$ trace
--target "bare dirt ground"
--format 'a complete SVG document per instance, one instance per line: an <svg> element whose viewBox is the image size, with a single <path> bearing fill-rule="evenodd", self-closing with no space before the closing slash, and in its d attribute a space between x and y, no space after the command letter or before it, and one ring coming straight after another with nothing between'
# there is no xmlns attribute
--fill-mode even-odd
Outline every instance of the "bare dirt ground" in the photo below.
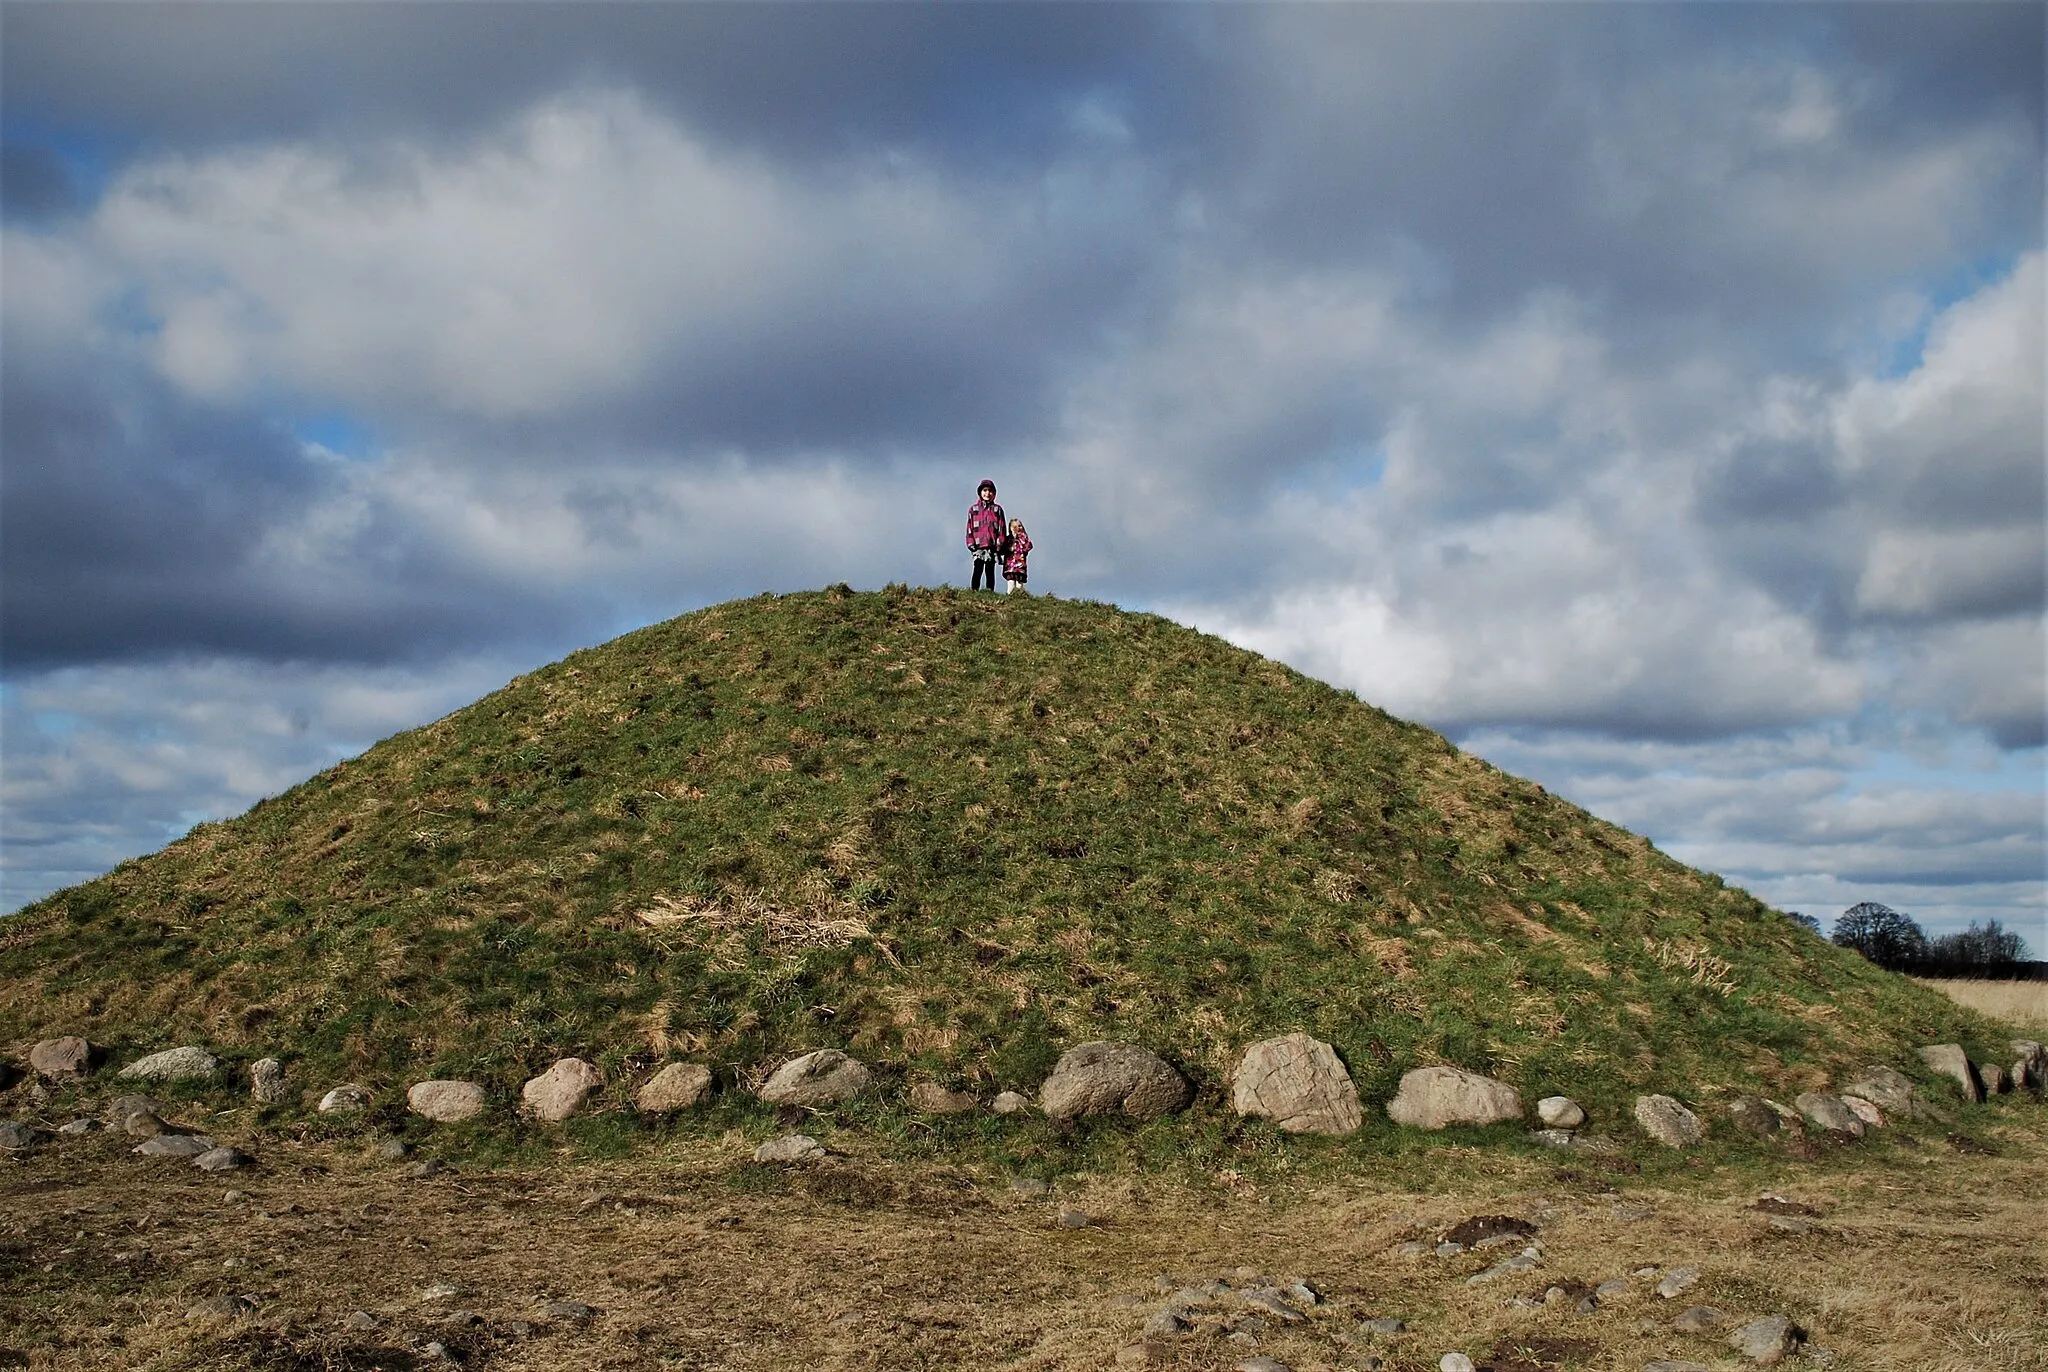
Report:
<svg viewBox="0 0 2048 1372"><path fill-rule="evenodd" d="M1230 1274L1309 1279L1324 1298L1299 1325L1227 1312L1159 1345L1155 1366L1223 1370L1261 1353L1296 1369L1431 1369L1453 1349L1497 1370L1639 1369L1656 1357L1738 1368L1725 1336L1675 1333L1680 1308L1710 1304L1738 1321L1782 1311L1808 1332L1808 1366L1943 1372L2048 1368L2048 1105L2011 1097L1958 1115L1954 1130L1776 1155L1767 1164L1702 1164L1654 1186L1621 1162L1438 1150L1403 1174L1320 1178L1264 1190L1235 1179L1072 1178L1046 1198L1016 1195L1005 1178L849 1155L779 1171L754 1165L737 1137L633 1161L487 1171L457 1167L423 1180L351 1146L248 1142L262 1165L223 1179L175 1160L134 1158L118 1134L56 1140L0 1163L0 1367L144 1369L779 1369L1112 1368L1173 1284ZM1465 1279L1518 1248L1415 1258L1393 1249L1477 1214L1517 1215L1539 1225L1540 1266L1476 1285ZM1656 1267L1588 1314L1543 1295ZM1699 1284L1674 1301L1653 1294L1656 1277L1680 1266L1698 1268ZM1758 1210L1767 1189L1812 1215ZM1409 1333L1376 1335L1362 1320L1403 1318ZM240 1296L240 1313L203 1314L205 1301ZM561 1299L595 1308L587 1319L545 1308ZM1084 1229L1059 1224L1063 1205L1094 1217Z"/></svg>

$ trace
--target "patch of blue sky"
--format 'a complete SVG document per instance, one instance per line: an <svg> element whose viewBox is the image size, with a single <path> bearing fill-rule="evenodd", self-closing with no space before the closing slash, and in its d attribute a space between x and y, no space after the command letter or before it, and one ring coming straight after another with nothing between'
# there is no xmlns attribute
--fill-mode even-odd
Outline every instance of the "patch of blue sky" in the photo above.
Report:
<svg viewBox="0 0 2048 1372"><path fill-rule="evenodd" d="M32 112L9 109L6 114L5 139L10 144L42 150L55 157L64 170L80 209L89 209L100 200L117 169L137 150L133 139L45 121Z"/></svg>
<svg viewBox="0 0 2048 1372"><path fill-rule="evenodd" d="M45 711L31 714L30 721L36 732L54 741L64 741L88 726L88 721L77 715L66 711Z"/></svg>
<svg viewBox="0 0 2048 1372"><path fill-rule="evenodd" d="M2020 251L2010 251L1978 257L1958 264L1948 272L1922 285L1926 306L1912 330L1895 341L1876 371L1880 379L1895 379L1909 374L1921 366L1929 333L1934 322L1943 312L2009 276L2018 266Z"/></svg>
<svg viewBox="0 0 2048 1372"><path fill-rule="evenodd" d="M1988 745L1961 758L1952 754L1939 760L1916 758L1908 753L1886 750L1872 753L1867 760L1843 777L1842 790L1850 796L1905 787L1919 789L1961 791L1982 794L2014 793L2042 795L2048 804L2048 751L2040 748L2003 750Z"/></svg>
<svg viewBox="0 0 2048 1372"><path fill-rule="evenodd" d="M382 455L382 448L372 431L358 419L342 412L326 412L308 416L301 416L289 421L292 431L302 444L317 446L339 457L353 461L371 461Z"/></svg>

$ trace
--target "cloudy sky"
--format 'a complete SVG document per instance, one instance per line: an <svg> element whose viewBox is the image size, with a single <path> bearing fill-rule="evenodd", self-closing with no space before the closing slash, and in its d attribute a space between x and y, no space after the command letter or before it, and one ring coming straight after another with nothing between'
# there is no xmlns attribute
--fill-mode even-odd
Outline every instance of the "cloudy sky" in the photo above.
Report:
<svg viewBox="0 0 2048 1372"><path fill-rule="evenodd" d="M1995 916L2044 953L2043 12L2039 4L719 5L3 4L0 377L4 906L86 878L585 643L735 595L829 584L966 583L958 526L976 479L990 474L1035 538L1034 586L1164 612L1343 684L1787 907L1829 919L1861 898L1906 908L1935 933Z"/></svg>

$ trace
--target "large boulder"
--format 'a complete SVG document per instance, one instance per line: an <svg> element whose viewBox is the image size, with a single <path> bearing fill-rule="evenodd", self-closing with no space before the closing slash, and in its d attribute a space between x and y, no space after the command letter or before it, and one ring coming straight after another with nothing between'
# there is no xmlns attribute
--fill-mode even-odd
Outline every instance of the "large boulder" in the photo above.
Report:
<svg viewBox="0 0 2048 1372"><path fill-rule="evenodd" d="M1434 1130L1454 1124L1486 1125L1520 1119L1524 1109L1520 1094L1508 1084L1454 1067L1434 1066L1411 1070L1403 1075L1395 1096L1386 1106L1386 1114L1398 1125Z"/></svg>
<svg viewBox="0 0 2048 1372"><path fill-rule="evenodd" d="M784 1064L773 1072L758 1090L759 1098L770 1104L808 1108L839 1103L853 1098L872 1085L872 1073L866 1065L839 1050L823 1049L804 1054Z"/></svg>
<svg viewBox="0 0 2048 1372"><path fill-rule="evenodd" d="M1232 1078L1232 1106L1240 1116L1271 1118L1284 1132L1341 1135L1356 1131L1363 1122L1363 1112L1354 1082L1330 1045L1299 1031L1256 1043L1246 1050Z"/></svg>
<svg viewBox="0 0 2048 1372"><path fill-rule="evenodd" d="M1839 1093L1844 1096L1856 1096L1869 1101L1891 1116L1904 1117L1917 1113L1916 1088L1911 1080L1888 1066L1870 1065L1839 1086Z"/></svg>
<svg viewBox="0 0 2048 1372"><path fill-rule="evenodd" d="M636 1107L643 1112L655 1113L690 1108L704 1099L712 1085L712 1073L706 1068L696 1063L669 1063L639 1088L634 1098Z"/></svg>
<svg viewBox="0 0 2048 1372"><path fill-rule="evenodd" d="M205 1079L215 1076L219 1069L218 1060L203 1048L187 1045L149 1055L123 1068L119 1074L122 1078L146 1080L172 1080Z"/></svg>
<svg viewBox="0 0 2048 1372"><path fill-rule="evenodd" d="M1587 1117L1583 1107L1571 1098L1563 1096L1551 1096L1540 1099L1537 1103L1538 1118L1545 1127L1553 1129L1572 1130L1580 1128L1586 1121Z"/></svg>
<svg viewBox="0 0 2048 1372"><path fill-rule="evenodd" d="M2048 1086L2048 1048L2039 1041L2016 1039L2009 1043L2015 1058L2012 1070L2014 1090L2031 1089L2039 1091Z"/></svg>
<svg viewBox="0 0 2048 1372"><path fill-rule="evenodd" d="M522 1088L522 1100L526 1109L536 1118L548 1122L558 1122L568 1118L579 1110L592 1092L602 1085L602 1075L596 1066L581 1058L570 1057L558 1060L543 1073L527 1081Z"/></svg>
<svg viewBox="0 0 2048 1372"><path fill-rule="evenodd" d="M1803 1092L1795 1098L1794 1105L1805 1119L1822 1130L1855 1138L1862 1138L1867 1128L1865 1121L1839 1096L1822 1092Z"/></svg>
<svg viewBox="0 0 2048 1372"><path fill-rule="evenodd" d="M1147 1049L1127 1043L1096 1041L1080 1045L1064 1053L1041 1088L1040 1099L1042 1110L1055 1120L1114 1113L1143 1118L1170 1114L1186 1107L1193 1098L1192 1087L1175 1069Z"/></svg>
<svg viewBox="0 0 2048 1372"><path fill-rule="evenodd" d="M265 1058L253 1063L250 1069L251 1095L260 1104L277 1105L286 1103L290 1099L291 1090L281 1062L275 1058Z"/></svg>
<svg viewBox="0 0 2048 1372"><path fill-rule="evenodd" d="M1959 1044L1940 1044L1921 1047L1918 1051L1923 1062L1932 1070L1955 1080L1968 1100L1974 1103L1982 1102L1985 1094L1982 1084L1964 1049Z"/></svg>
<svg viewBox="0 0 2048 1372"><path fill-rule="evenodd" d="M1780 1132L1781 1124L1778 1113L1762 1098L1745 1095L1733 1099L1725 1109L1729 1119L1740 1132L1757 1137L1768 1137Z"/></svg>
<svg viewBox="0 0 2048 1372"><path fill-rule="evenodd" d="M1655 1141L1668 1147L1681 1149L1697 1145L1704 1138L1705 1127L1696 1115L1676 1099L1666 1095L1652 1094L1637 1097L1633 1116L1646 1135Z"/></svg>
<svg viewBox="0 0 2048 1372"><path fill-rule="evenodd" d="M83 1037L68 1035L39 1041L30 1050L29 1063L33 1071L45 1078L60 1080L81 1077L91 1071L99 1056L98 1051Z"/></svg>
<svg viewBox="0 0 2048 1372"><path fill-rule="evenodd" d="M407 1095L408 1106L414 1112L439 1123L457 1123L473 1118L486 1108L486 1092L479 1083L465 1080L437 1079L419 1082L409 1087Z"/></svg>

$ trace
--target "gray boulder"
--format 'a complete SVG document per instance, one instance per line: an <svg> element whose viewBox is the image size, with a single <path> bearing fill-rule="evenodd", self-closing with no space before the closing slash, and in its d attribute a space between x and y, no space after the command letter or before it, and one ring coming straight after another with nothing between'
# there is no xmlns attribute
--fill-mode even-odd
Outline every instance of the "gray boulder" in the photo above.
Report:
<svg viewBox="0 0 2048 1372"><path fill-rule="evenodd" d="M2012 1072L2015 1089L2032 1089L2038 1091L2048 1088L2048 1047L2037 1041L2016 1038L2010 1042L2011 1052L2016 1056Z"/></svg>
<svg viewBox="0 0 2048 1372"><path fill-rule="evenodd" d="M1549 1096L1537 1101L1537 1115L1543 1125L1552 1129L1574 1130L1582 1126L1588 1118L1583 1108L1571 1098L1563 1096Z"/></svg>
<svg viewBox="0 0 2048 1372"><path fill-rule="evenodd" d="M1801 1334L1785 1315L1773 1315L1750 1321L1734 1331L1728 1342L1742 1356L1759 1365L1772 1365L1781 1361L1797 1347Z"/></svg>
<svg viewBox="0 0 2048 1372"><path fill-rule="evenodd" d="M2003 1094L2011 1089L2005 1070L2000 1065L1987 1063L1978 1066L1980 1079L1987 1095Z"/></svg>
<svg viewBox="0 0 2048 1372"><path fill-rule="evenodd" d="M1867 1127L1876 1128L1884 1125L1885 1117L1877 1105L1865 1098L1854 1095L1844 1095L1839 1098Z"/></svg>
<svg viewBox="0 0 2048 1372"><path fill-rule="evenodd" d="M138 1114L161 1115L166 1108L163 1103L154 1097L142 1094L125 1094L116 1096L106 1104L103 1118L110 1127L123 1127L131 1117Z"/></svg>
<svg viewBox="0 0 2048 1372"><path fill-rule="evenodd" d="M11 1151L25 1150L34 1146L38 1140L37 1132L32 1126L16 1121L0 1121L0 1150Z"/></svg>
<svg viewBox="0 0 2048 1372"><path fill-rule="evenodd" d="M1297 1032L1259 1042L1247 1048L1233 1076L1232 1106L1240 1116L1274 1119L1283 1132L1340 1135L1356 1132L1364 1120L1356 1086L1331 1046L1304 1033Z"/></svg>
<svg viewBox="0 0 2048 1372"><path fill-rule="evenodd" d="M1821 1129L1861 1139L1868 1126L1841 1097L1823 1092L1803 1092L1795 1098L1794 1104L1806 1120Z"/></svg>
<svg viewBox="0 0 2048 1372"><path fill-rule="evenodd" d="M67 1035L40 1041L31 1048L29 1058L30 1068L42 1077L58 1080L81 1077L90 1072L98 1056L97 1050L83 1037Z"/></svg>
<svg viewBox="0 0 2048 1372"><path fill-rule="evenodd" d="M643 1112L656 1113L690 1108L701 1102L709 1092L713 1077L708 1068L695 1063L669 1063L639 1088L634 1098L636 1107Z"/></svg>
<svg viewBox="0 0 2048 1372"><path fill-rule="evenodd" d="M758 1090L759 1097L766 1103L807 1108L833 1104L854 1098L872 1084L872 1073L866 1065L839 1050L825 1049L804 1054L784 1064L773 1072Z"/></svg>
<svg viewBox="0 0 2048 1372"><path fill-rule="evenodd" d="M578 1112L592 1092L602 1085L602 1075L595 1065L575 1056L556 1060L545 1072L525 1082L522 1088L522 1100L526 1109L533 1117L546 1122L561 1122Z"/></svg>
<svg viewBox="0 0 2048 1372"><path fill-rule="evenodd" d="M272 1105L284 1104L290 1099L291 1091L281 1062L275 1058L264 1058L252 1064L250 1069L251 1095L259 1104Z"/></svg>
<svg viewBox="0 0 2048 1372"><path fill-rule="evenodd" d="M1923 1062L1932 1070L1955 1080L1968 1100L1974 1103L1984 1100L1983 1086L1964 1049L1958 1044L1940 1044L1921 1047L1918 1052Z"/></svg>
<svg viewBox="0 0 2048 1372"><path fill-rule="evenodd" d="M219 1070L219 1061L202 1047L187 1045L149 1055L123 1068L119 1074L122 1078L146 1080L183 1080L212 1078Z"/></svg>
<svg viewBox="0 0 2048 1372"><path fill-rule="evenodd" d="M148 1157L194 1158L212 1151L216 1146L212 1139L204 1136L164 1133L148 1138L132 1150L137 1155Z"/></svg>
<svg viewBox="0 0 2048 1372"><path fill-rule="evenodd" d="M408 1088L407 1101L411 1111L431 1120L442 1123L456 1123L468 1120L481 1113L486 1107L486 1093L481 1084L472 1081L449 1079L434 1079L417 1083Z"/></svg>
<svg viewBox="0 0 2048 1372"><path fill-rule="evenodd" d="M826 1156L826 1149L814 1138L799 1133L780 1137L762 1144L752 1154L754 1162L772 1164L787 1164L817 1160Z"/></svg>
<svg viewBox="0 0 2048 1372"><path fill-rule="evenodd" d="M1916 1088L1911 1080L1888 1066L1870 1064L1838 1087L1842 1095L1859 1097L1871 1102L1888 1115L1902 1117L1913 1115L1917 1108Z"/></svg>
<svg viewBox="0 0 2048 1372"><path fill-rule="evenodd" d="M254 1164L254 1158L232 1147L216 1147L194 1155L192 1161L194 1167L205 1172L221 1172L245 1168Z"/></svg>
<svg viewBox="0 0 2048 1372"><path fill-rule="evenodd" d="M1029 1099L1018 1092L1006 1090L997 1094L991 1104L992 1112L1001 1115L1012 1115L1026 1112L1029 1108Z"/></svg>
<svg viewBox="0 0 2048 1372"><path fill-rule="evenodd" d="M1741 1096L1730 1102L1725 1110L1730 1121L1741 1132L1756 1137L1768 1137L1779 1132L1781 1127L1778 1114L1763 1099L1753 1096Z"/></svg>
<svg viewBox="0 0 2048 1372"><path fill-rule="evenodd" d="M1647 1136L1664 1146L1681 1149L1696 1145L1704 1138L1705 1129L1698 1117L1681 1103L1668 1095L1652 1094L1637 1097L1634 1109L1634 1118Z"/></svg>
<svg viewBox="0 0 2048 1372"><path fill-rule="evenodd" d="M1140 1118L1159 1116L1180 1110L1192 1101L1192 1087L1178 1072L1150 1051L1132 1044L1098 1041L1079 1045L1064 1054L1041 1089L1040 1100L1044 1113L1055 1119L1117 1113Z"/></svg>
<svg viewBox="0 0 2048 1372"><path fill-rule="evenodd" d="M367 1087L356 1083L345 1083L330 1090L323 1095L316 1106L317 1112L322 1114L351 1113L365 1108L371 1102L372 1094Z"/></svg>
<svg viewBox="0 0 2048 1372"><path fill-rule="evenodd" d="M1454 1124L1487 1125L1519 1119L1524 1111L1520 1095L1511 1085L1481 1075L1445 1065L1413 1069L1403 1075L1397 1093L1385 1108L1389 1118L1403 1126L1434 1130Z"/></svg>

